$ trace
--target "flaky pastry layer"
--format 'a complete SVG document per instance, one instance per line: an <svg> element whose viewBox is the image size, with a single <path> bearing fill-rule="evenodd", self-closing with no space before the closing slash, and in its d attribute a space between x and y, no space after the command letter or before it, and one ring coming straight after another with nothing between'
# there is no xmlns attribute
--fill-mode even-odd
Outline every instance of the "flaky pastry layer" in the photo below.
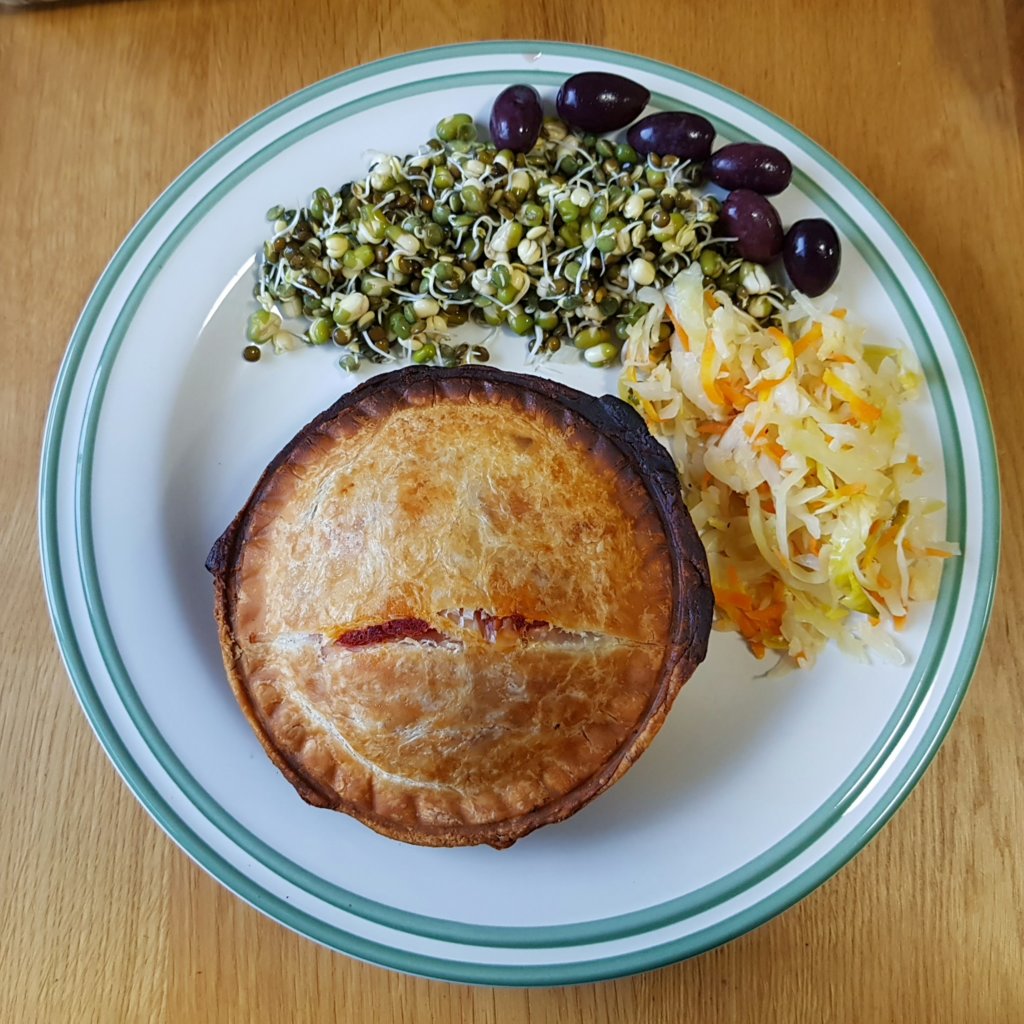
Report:
<svg viewBox="0 0 1024 1024"><path fill-rule="evenodd" d="M385 835L427 845L510 844L538 826L566 818L615 781L651 741L680 686L705 654L712 605L706 560L681 498L674 465L633 411L616 399L594 399L549 381L480 368L408 369L372 378L308 425L269 465L246 505L210 553L224 661L236 695L271 758L309 802L350 813Z"/></svg>

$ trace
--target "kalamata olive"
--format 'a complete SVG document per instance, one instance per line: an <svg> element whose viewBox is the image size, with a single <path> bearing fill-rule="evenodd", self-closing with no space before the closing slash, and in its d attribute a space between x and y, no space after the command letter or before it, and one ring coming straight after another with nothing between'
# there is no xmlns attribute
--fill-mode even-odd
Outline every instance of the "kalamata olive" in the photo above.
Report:
<svg viewBox="0 0 1024 1024"><path fill-rule="evenodd" d="M791 226L785 237L783 252L783 261L790 280L797 289L809 296L813 297L823 294L834 282L839 272L841 261L841 245L834 227L826 220L818 218L799 220Z"/></svg>
<svg viewBox="0 0 1024 1024"><path fill-rule="evenodd" d="M494 101L490 118L490 136L498 150L506 149L519 153L529 152L536 142L543 122L543 112L537 91L528 85L518 84L504 89Z"/></svg>
<svg viewBox="0 0 1024 1024"><path fill-rule="evenodd" d="M792 175L792 166L785 154L771 146L755 143L734 143L719 149L711 158L708 171L710 179L716 184L726 189L746 189L765 195L775 195L781 192L789 185Z"/></svg>
<svg viewBox="0 0 1024 1024"><path fill-rule="evenodd" d="M617 130L631 123L641 112L650 98L649 90L625 77L605 72L583 72L572 76L563 83L556 97L556 108L559 116L571 126L586 132L601 133Z"/></svg>
<svg viewBox="0 0 1024 1024"><path fill-rule="evenodd" d="M653 152L661 156L674 155L684 160L705 161L710 154L715 132L713 125L705 118L697 114L682 112L660 112L649 115L632 125L627 134L628 142L638 154L645 155Z"/></svg>
<svg viewBox="0 0 1024 1024"><path fill-rule="evenodd" d="M725 232L737 239L736 248L742 258L762 264L769 262L780 253L783 243L783 231L778 213L769 201L758 193L744 189L736 189L729 194L721 207L720 222Z"/></svg>

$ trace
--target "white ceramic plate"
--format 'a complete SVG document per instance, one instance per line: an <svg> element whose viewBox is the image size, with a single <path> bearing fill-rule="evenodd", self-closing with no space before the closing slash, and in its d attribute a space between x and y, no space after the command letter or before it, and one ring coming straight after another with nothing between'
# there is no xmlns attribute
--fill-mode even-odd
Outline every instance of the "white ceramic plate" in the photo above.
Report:
<svg viewBox="0 0 1024 1024"><path fill-rule="evenodd" d="M683 71L629 55L562 44L501 42L419 52L349 71L289 97L230 134L177 179L128 236L103 275L74 333L58 380L45 436L40 497L42 555L52 616L73 685L99 738L137 798L189 855L242 898L288 927L349 955L417 974L486 984L545 985L595 980L647 969L704 951L759 924L801 898L853 856L886 820L920 775L949 726L972 674L985 629L997 562L999 506L996 464L983 395L964 339L931 274L890 217L848 172L793 128L732 92ZM420 849L389 841L344 816L306 807L266 758L225 683L211 611L211 583L202 565L208 549L243 502L264 464L297 429L357 381L336 368L330 345L248 365L239 358L252 284L251 258L268 230L262 212L276 201L298 206L321 183L333 188L364 171L367 149L407 152L427 138L440 115L465 109L485 124L492 99L506 83L531 82L549 101L566 75L596 67L617 70L649 86L654 108L692 108L708 114L725 140L755 138L786 150L795 165L794 185L778 200L784 221L821 213L839 227L845 250L840 295L877 333L913 345L926 371L929 393L911 411L911 430L929 468L925 486L948 502L948 535L964 552L947 565L938 604L915 609L902 640L911 657L907 667L865 667L830 651L814 669L769 682L736 638L715 633L709 658L686 687L652 748L615 788L564 824L541 830L507 851ZM614 389L614 376L562 361L539 370L598 393ZM501 366L523 369L522 342L510 338L499 347Z"/></svg>

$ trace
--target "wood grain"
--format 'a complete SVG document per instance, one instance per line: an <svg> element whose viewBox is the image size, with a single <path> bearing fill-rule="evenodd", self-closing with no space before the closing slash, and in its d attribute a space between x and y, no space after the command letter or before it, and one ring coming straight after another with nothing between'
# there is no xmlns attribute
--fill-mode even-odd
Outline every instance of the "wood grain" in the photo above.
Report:
<svg viewBox="0 0 1024 1024"><path fill-rule="evenodd" d="M0 381L0 536L4 567L0 598L0 760L5 791L0 807L0 1021L357 1021L434 1022L705 1021L1012 1022L1024 1016L1024 744L1024 688L1019 625L1024 619L1024 552L1020 540L1024 449L1019 442L1024 332L1020 246L1024 233L1024 14L1020 0L832 3L782 2L665 5L652 22L650 5L593 0L585 6L528 0L500 5L392 0L345 6L323 0L113 0L108 3L54 6L0 15L0 276L5 294ZM998 595L988 641L960 717L930 770L890 825L851 865L797 907L725 948L646 976L563 990L515 991L466 988L407 978L324 951L258 915L212 882L163 836L121 784L92 736L65 677L47 619L36 552L35 499L39 447L50 390L75 317L118 242L164 187L220 136L273 101L330 73L408 48L489 37L553 38L621 47L689 68L737 89L788 119L827 147L881 198L931 264L961 320L983 377L998 438L1006 519Z"/></svg>

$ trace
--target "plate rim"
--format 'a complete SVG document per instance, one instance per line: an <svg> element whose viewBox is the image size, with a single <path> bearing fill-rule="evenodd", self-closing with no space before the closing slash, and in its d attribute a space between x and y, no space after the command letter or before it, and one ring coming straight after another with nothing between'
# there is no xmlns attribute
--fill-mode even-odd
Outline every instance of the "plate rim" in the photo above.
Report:
<svg viewBox="0 0 1024 1024"><path fill-rule="evenodd" d="M967 343L942 292L917 250L880 204L849 171L800 131L740 94L683 69L619 51L583 46L530 41L504 41L492 43L471 43L412 51L351 69L308 86L264 110L234 130L187 168L150 207L120 246L100 278L75 329L56 381L44 438L40 485L40 541L48 603L61 652L78 697L100 740L131 790L176 842L227 887L289 927L294 927L241 892L194 853L132 783L147 778L122 745L119 759L107 743L117 734L94 692L91 709L82 688L92 685L84 666L68 610L57 605L67 600L63 593L57 549L55 516L46 516L55 509L56 461L54 447L63 437L65 408L59 408L59 398L71 389L82 352L92 333L87 328L90 313L99 313L103 286L113 284L150 230L184 189L237 143L291 109L332 90L375 75L429 62L492 53L519 55L540 50L577 58L593 58L614 64L639 67L709 93L789 137L797 137L809 154L851 189L915 271L917 279L947 333L964 388L979 453L996 490L993 500L983 502L985 525L996 527L985 531L986 543L980 557L978 586L964 647L950 674L950 685L928 735L918 746L910 773L897 778L880 803L882 809L863 833L859 832L850 852L834 847L805 874L827 862L825 873L791 899L738 928L736 932L681 955L692 955L749 929L800 899L851 859L883 825L926 768L955 715L977 663L991 609L996 573L983 574L986 565L998 563L1000 518L997 466L991 424L981 386ZM676 944L688 944L699 932L668 944L674 951L662 962L651 954L663 947L652 946L640 951L651 962L627 967L628 973L680 958ZM576 964L548 966L565 970L633 957L633 953ZM480 977L457 976L413 969L413 973L479 982ZM365 955L365 959L410 971L409 965L388 963L383 957ZM791 887L782 887L749 910L757 910ZM597 975L568 977L562 981L596 980ZM92 715L98 713L104 719L106 738ZM513 969L537 974L537 964ZM499 965L483 965L489 973L500 974ZM359 951L325 943L360 957ZM552 984L550 977L525 984ZM408 952L384 946L390 955ZM614 970L599 976L608 978L624 972ZM204 846L205 842L193 833L192 838ZM76 676L72 661L85 681ZM528 926L520 930L532 932L538 929ZM500 978L490 983L509 984ZM192 831L177 819L186 832Z"/></svg>

